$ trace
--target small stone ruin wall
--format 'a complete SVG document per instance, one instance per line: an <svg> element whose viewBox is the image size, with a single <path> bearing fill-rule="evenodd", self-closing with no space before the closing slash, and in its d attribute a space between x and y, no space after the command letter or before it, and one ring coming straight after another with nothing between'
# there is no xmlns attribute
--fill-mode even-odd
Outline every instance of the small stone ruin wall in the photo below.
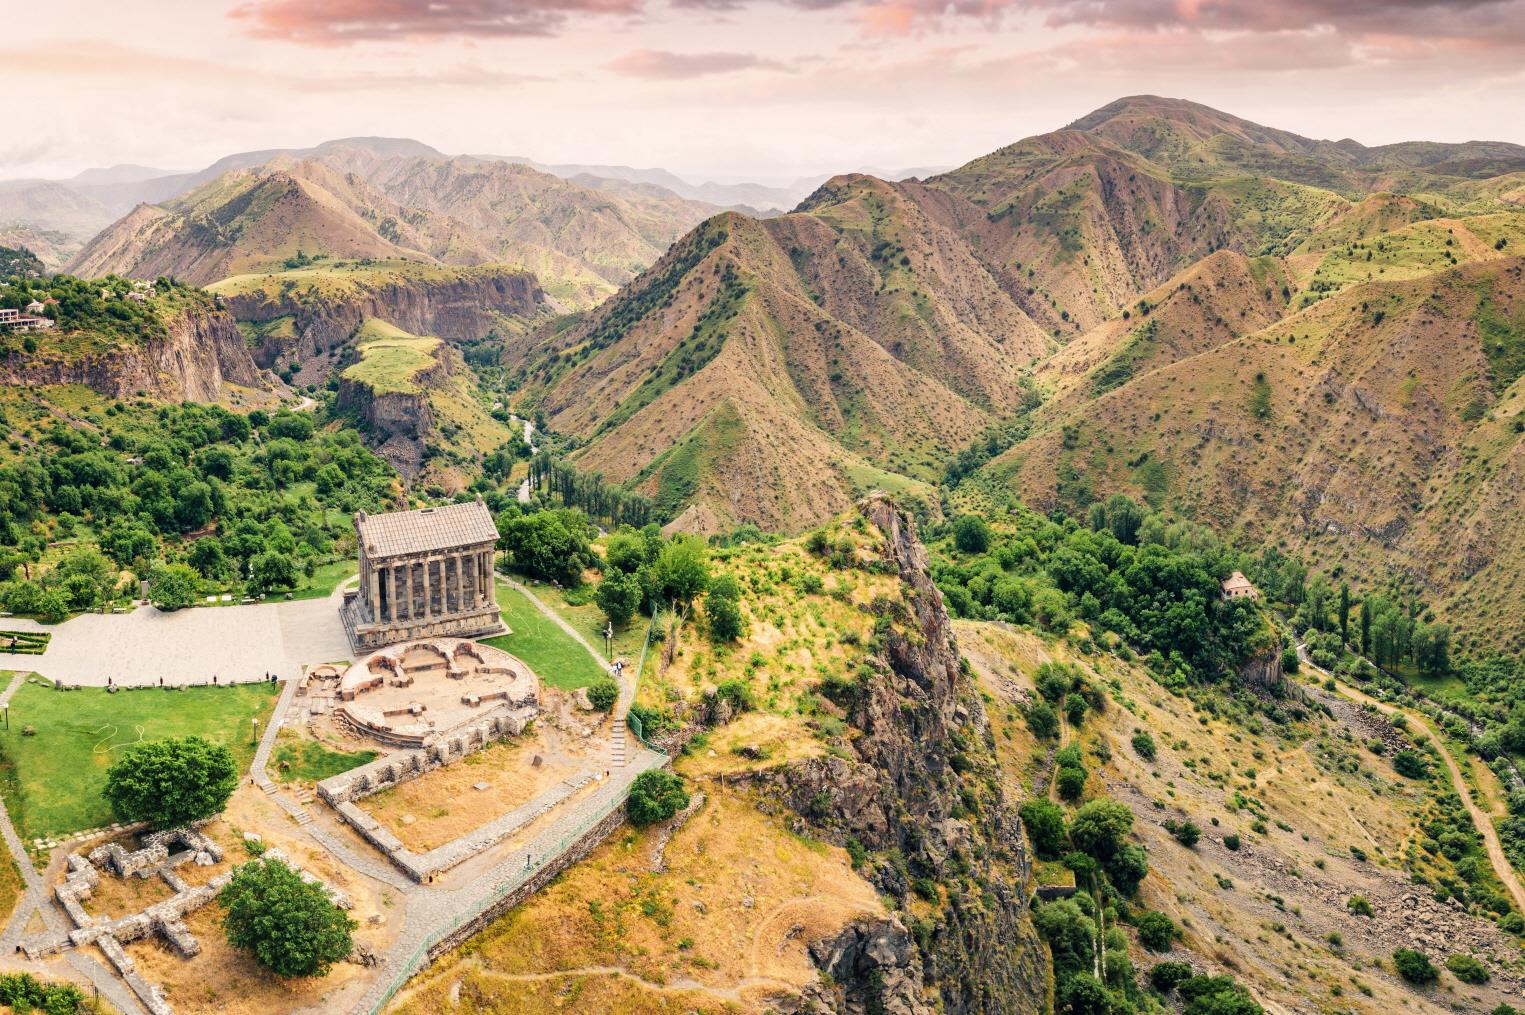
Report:
<svg viewBox="0 0 1525 1015"><path fill-rule="evenodd" d="M528 717L514 713L504 706L498 706L494 711L475 722L459 728L422 749L386 756L317 783L317 790L322 799L336 809L458 761L485 748L500 739L522 734L529 721Z"/></svg>

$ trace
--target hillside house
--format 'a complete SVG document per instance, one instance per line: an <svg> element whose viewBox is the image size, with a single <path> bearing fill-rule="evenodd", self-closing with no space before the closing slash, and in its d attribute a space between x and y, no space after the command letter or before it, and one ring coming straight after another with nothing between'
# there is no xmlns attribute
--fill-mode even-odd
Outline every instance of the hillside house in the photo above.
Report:
<svg viewBox="0 0 1525 1015"><path fill-rule="evenodd" d="M0 308L0 328L19 333L46 330L54 327L55 323L51 318L36 316L31 313L24 314L15 308ZM29 311L32 306L42 306L35 303L28 306Z"/></svg>
<svg viewBox="0 0 1525 1015"><path fill-rule="evenodd" d="M1242 572L1235 570L1229 577L1221 582L1221 592L1224 601L1243 598L1260 599L1260 593Z"/></svg>
<svg viewBox="0 0 1525 1015"><path fill-rule="evenodd" d="M35 315L43 313L45 309L45 305L40 301L34 299L33 301L29 302L25 308L26 313Z"/></svg>

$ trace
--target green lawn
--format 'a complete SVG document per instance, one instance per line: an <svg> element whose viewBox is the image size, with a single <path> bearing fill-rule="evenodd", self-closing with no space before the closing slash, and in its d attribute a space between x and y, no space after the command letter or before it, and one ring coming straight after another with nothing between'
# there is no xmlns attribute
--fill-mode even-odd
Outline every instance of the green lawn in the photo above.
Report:
<svg viewBox="0 0 1525 1015"><path fill-rule="evenodd" d="M331 594L337 585L356 574L358 569L357 559L344 558L337 561L319 566L310 580L303 578L304 585L291 593L291 598L295 600L323 598Z"/></svg>
<svg viewBox="0 0 1525 1015"><path fill-rule="evenodd" d="M519 591L501 583L497 588L497 600L505 622L513 633L485 639L484 643L507 651L526 662L546 684L565 690L588 686L606 673L582 646L545 615Z"/></svg>
<svg viewBox="0 0 1525 1015"><path fill-rule="evenodd" d="M280 689L278 685L265 683L166 691L157 688L108 694L104 689L60 691L28 682L20 686L9 707L9 729L0 725L0 792L22 837L25 841L105 825L115 820L102 794L107 769L124 748L139 741L193 735L229 745L242 772L251 763L256 745L250 720L258 717L262 733ZM21 735L26 726L35 729L35 736Z"/></svg>
<svg viewBox="0 0 1525 1015"><path fill-rule="evenodd" d="M269 769L278 782L302 781L316 782L347 771L374 760L378 755L377 751L367 750L352 752L335 751L313 740L282 740L276 744ZM284 729L280 735L284 739L288 734Z"/></svg>
<svg viewBox="0 0 1525 1015"><path fill-rule="evenodd" d="M542 586L526 582L538 598L554 610L593 645L602 649L604 642L604 632L607 621L603 613L591 599L591 585L571 594L553 586ZM624 656L633 663L639 658L649 620L646 616L638 614L621 628L616 629L613 641L615 654ZM588 602L580 602L585 596Z"/></svg>

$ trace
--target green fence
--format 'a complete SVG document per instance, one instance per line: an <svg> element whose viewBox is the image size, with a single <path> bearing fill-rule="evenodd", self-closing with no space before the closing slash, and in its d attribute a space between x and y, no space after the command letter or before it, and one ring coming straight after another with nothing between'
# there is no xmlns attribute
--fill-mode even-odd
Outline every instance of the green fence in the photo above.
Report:
<svg viewBox="0 0 1525 1015"><path fill-rule="evenodd" d="M637 669L631 697L632 707L639 690L640 684L649 651L652 635L656 622L657 610L653 607L651 620L648 627ZM642 745L648 749L665 756L669 752L650 742L645 736L641 719L632 710L627 710L626 717L627 726Z"/></svg>

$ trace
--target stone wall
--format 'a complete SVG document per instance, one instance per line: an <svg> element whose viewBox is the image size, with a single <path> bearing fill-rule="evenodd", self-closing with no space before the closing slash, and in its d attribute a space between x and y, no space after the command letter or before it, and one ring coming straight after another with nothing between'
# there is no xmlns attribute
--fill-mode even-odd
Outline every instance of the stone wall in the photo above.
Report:
<svg viewBox="0 0 1525 1015"><path fill-rule="evenodd" d="M454 731L422 749L389 755L317 783L317 792L324 801L336 808L408 781L479 751L500 739L522 734L529 719L511 711L503 704L478 721Z"/></svg>

